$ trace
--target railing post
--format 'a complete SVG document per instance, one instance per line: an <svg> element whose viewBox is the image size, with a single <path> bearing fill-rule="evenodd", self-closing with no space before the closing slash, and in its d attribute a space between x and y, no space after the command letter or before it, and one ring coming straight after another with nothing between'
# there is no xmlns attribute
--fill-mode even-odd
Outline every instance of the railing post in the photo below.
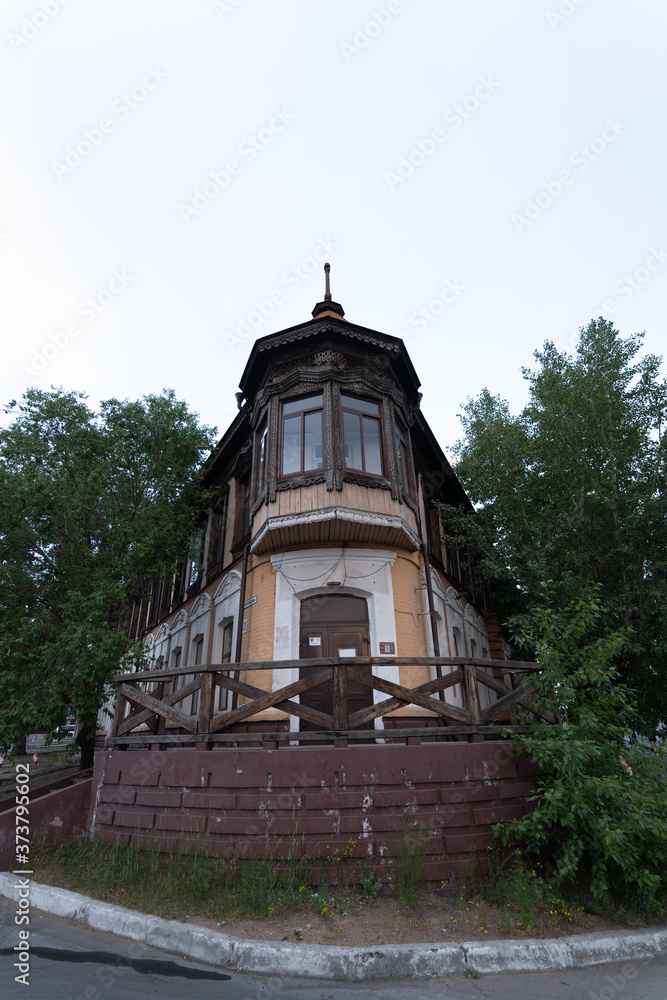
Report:
<svg viewBox="0 0 667 1000"><path fill-rule="evenodd" d="M155 684L152 694L158 700L163 701L165 685L163 681ZM158 716L155 731L155 735L164 734L165 730L165 724L166 720L162 716ZM161 751L161 746L160 742L150 743L151 750Z"/></svg>
<svg viewBox="0 0 667 1000"><path fill-rule="evenodd" d="M348 726L347 697L347 667L344 663L333 667L333 726L334 730L346 730Z"/></svg>
<svg viewBox="0 0 667 1000"><path fill-rule="evenodd" d="M472 725L481 725L481 711L476 673L475 666L471 663L465 663L463 668L465 683L465 692L467 704L467 708L470 715L470 720Z"/></svg>
<svg viewBox="0 0 667 1000"><path fill-rule="evenodd" d="M214 679L214 675L212 671L207 671L201 674L201 683L197 734L205 733L209 733L210 729L210 723L213 712L213 701L215 689Z"/></svg>

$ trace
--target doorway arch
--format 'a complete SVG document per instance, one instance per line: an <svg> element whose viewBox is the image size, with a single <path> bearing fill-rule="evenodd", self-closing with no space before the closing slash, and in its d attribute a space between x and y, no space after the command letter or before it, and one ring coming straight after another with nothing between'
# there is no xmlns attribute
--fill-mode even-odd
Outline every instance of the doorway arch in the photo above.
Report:
<svg viewBox="0 0 667 1000"><path fill-rule="evenodd" d="M332 657L348 657L370 655L369 619L367 602L364 598L345 594L319 594L300 600L299 659L318 659ZM327 682L303 692L300 697L300 704L329 715L333 713L333 683ZM348 679L347 715L373 704L372 689L355 680ZM300 730L311 730L320 728L314 724L300 719ZM311 669L303 666L300 670L300 677L307 676ZM371 673L371 667L362 667L363 672Z"/></svg>

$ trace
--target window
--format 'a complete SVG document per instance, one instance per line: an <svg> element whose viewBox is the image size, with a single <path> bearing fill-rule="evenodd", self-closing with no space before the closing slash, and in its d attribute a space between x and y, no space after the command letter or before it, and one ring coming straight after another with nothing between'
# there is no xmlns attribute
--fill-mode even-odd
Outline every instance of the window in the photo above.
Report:
<svg viewBox="0 0 667 1000"><path fill-rule="evenodd" d="M319 393L300 399L284 403L282 407L281 450L281 475L286 476L298 474L323 468L322 428L323 394Z"/></svg>
<svg viewBox="0 0 667 1000"><path fill-rule="evenodd" d="M251 509L250 482L250 467L238 478L236 486L236 504L235 545L240 545L246 538L250 531L250 513Z"/></svg>
<svg viewBox="0 0 667 1000"><path fill-rule="evenodd" d="M222 650L221 661L223 664L231 662L232 639L233 633L233 623L231 621L224 625L222 639ZM225 711L228 706L228 701L229 691L225 688L220 688L218 699L218 711Z"/></svg>
<svg viewBox="0 0 667 1000"><path fill-rule="evenodd" d="M225 531L227 508L227 498L225 497L216 507L213 513L207 565L207 571L209 571L214 567L219 566L222 562L224 547Z"/></svg>
<svg viewBox="0 0 667 1000"><path fill-rule="evenodd" d="M266 423L257 434L256 482L255 493L256 498L260 496L264 489L266 482L267 450L267 443L268 429Z"/></svg>
<svg viewBox="0 0 667 1000"><path fill-rule="evenodd" d="M400 472L401 480L404 490L408 493L413 493L412 484L412 480L410 472L408 440L407 432L397 420L396 422L396 443L398 463Z"/></svg>
<svg viewBox="0 0 667 1000"><path fill-rule="evenodd" d="M195 537L193 544L194 558L190 558L188 562L187 579L187 585L188 589L196 585L200 579L202 572L204 548L204 531L199 531Z"/></svg>
<svg viewBox="0 0 667 1000"><path fill-rule="evenodd" d="M178 669L181 665L181 655L182 651L180 646L172 651L171 656L171 669ZM175 692L179 687L183 686L183 675L178 675L173 677L172 682L172 692Z"/></svg>
<svg viewBox="0 0 667 1000"><path fill-rule="evenodd" d="M160 598L159 616L162 617L168 613L171 602L171 598L173 587L173 576L167 576L162 583L162 588Z"/></svg>
<svg viewBox="0 0 667 1000"><path fill-rule="evenodd" d="M381 440L381 420L379 404L365 400L341 394L341 402L343 422L344 462L346 468L355 469L374 475L383 475Z"/></svg>
<svg viewBox="0 0 667 1000"><path fill-rule="evenodd" d="M194 640L192 645L193 649L193 661L194 665L198 665L203 662L204 636L199 634ZM189 714L196 715L199 708L199 701L200 691L198 690L192 693L190 705ZM195 679L197 675L195 673L190 679Z"/></svg>
<svg viewBox="0 0 667 1000"><path fill-rule="evenodd" d="M438 510L432 503L427 509L426 513L427 517L427 535L429 546L429 554L439 562L442 560L442 526Z"/></svg>

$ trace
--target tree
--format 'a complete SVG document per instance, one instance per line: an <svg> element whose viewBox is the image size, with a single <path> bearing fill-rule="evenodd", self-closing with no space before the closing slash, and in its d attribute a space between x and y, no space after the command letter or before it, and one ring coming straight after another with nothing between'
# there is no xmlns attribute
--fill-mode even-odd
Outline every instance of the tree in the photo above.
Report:
<svg viewBox="0 0 667 1000"><path fill-rule="evenodd" d="M661 359L651 354L638 359L643 334L624 338L602 317L582 329L575 357L559 352L551 341L535 354L537 370L522 369L530 387L529 403L520 415L512 415L507 403L486 390L465 405L462 418L465 437L457 446L455 470L478 510L473 514L441 507L445 535L448 541L476 552L478 573L494 594L494 604L503 616L519 612L539 598L540 581L548 580L562 605L581 593L586 583L599 583L605 611L600 627L632 627L631 637L621 654L621 674L638 694L639 724L648 730L667 719L667 505L667 451L663 432L667 410L667 385L660 375Z"/></svg>
<svg viewBox="0 0 667 1000"><path fill-rule="evenodd" d="M545 584L542 605L511 623L517 648L534 650L544 670L530 682L536 692L536 704L544 710L556 710L560 725L536 723L529 734L512 734L513 749L539 763L538 791L532 798L533 808L522 817L494 829L506 843L519 839L524 849L537 855L546 849L555 864L552 877L557 883L587 880L593 895L661 915L667 902L667 873L664 866L667 853L667 758L664 752L634 740L633 727L634 707L629 689L620 681L615 663L632 630L628 628L607 632L601 626L604 612L599 600L600 585L587 586L583 594L560 609L553 603L550 589Z"/></svg>
<svg viewBox="0 0 667 1000"><path fill-rule="evenodd" d="M68 707L82 724L82 767L90 761L98 711L105 699L105 685L123 657L133 658L139 652L128 644L127 617L132 602L147 597L147 581L153 582L183 559L205 495L200 462L212 444L212 429L198 426L196 416L169 391L134 402L111 400L102 403L99 415L89 409L82 394L29 389L18 406L18 415L0 436L0 744L6 749L30 731L58 734Z"/></svg>

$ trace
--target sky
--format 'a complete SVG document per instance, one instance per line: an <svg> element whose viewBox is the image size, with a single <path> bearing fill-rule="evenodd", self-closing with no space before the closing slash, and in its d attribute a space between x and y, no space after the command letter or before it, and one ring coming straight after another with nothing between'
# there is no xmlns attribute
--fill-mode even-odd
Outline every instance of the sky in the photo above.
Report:
<svg viewBox="0 0 667 1000"><path fill-rule="evenodd" d="M655 0L335 0L5 0L0 7L0 138L1 404L19 398L30 385L86 392L92 407L110 397L134 399L169 387L221 435L236 414L235 392L254 339L305 321L323 294L323 262L330 261L332 291L351 321L404 339L422 384L424 415L447 453L460 435L460 404L486 387L519 410L528 396L521 370L546 339L571 352L581 325L602 314L625 335L646 330L646 350L664 352L667 263L665 121L667 5Z"/></svg>

